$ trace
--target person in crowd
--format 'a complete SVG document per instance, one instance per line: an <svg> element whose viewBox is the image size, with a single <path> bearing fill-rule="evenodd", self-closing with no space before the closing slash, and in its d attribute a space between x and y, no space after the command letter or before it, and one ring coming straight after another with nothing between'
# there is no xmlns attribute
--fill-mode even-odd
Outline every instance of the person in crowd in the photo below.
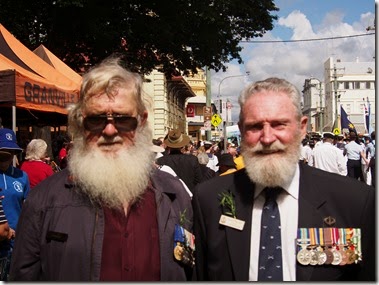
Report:
<svg viewBox="0 0 379 285"><path fill-rule="evenodd" d="M27 173L18 168L13 166L13 163L15 155L21 153L22 150L17 143L15 134L12 129L2 128L0 131L0 175L3 177L0 180L0 195L4 197L2 201L4 211L8 221L9 226L13 231L17 232L19 218L24 202L30 191L30 182ZM14 241L12 240L6 240L0 243L0 259L4 260L2 271L2 280L7 282L8 278L9 268L12 256Z"/></svg>
<svg viewBox="0 0 379 285"><path fill-rule="evenodd" d="M161 165L167 165L171 167L175 172L179 178L183 180L190 190L192 192L195 186L200 182L202 178L202 174L200 168L198 160L195 156L182 153L182 148L189 143L190 139L186 134L182 134L179 129L174 129L169 131L164 141L164 142L168 151L168 155L165 155L157 160L157 163Z"/></svg>
<svg viewBox="0 0 379 285"><path fill-rule="evenodd" d="M72 146L73 142L71 141L67 142L64 142L62 147L60 151L59 152L58 158L59 164L60 169L63 169L67 167L68 158L69 152Z"/></svg>
<svg viewBox="0 0 379 285"><path fill-rule="evenodd" d="M345 151L345 146L346 144L344 140L344 135L342 134L338 134L340 135L336 135L335 138L336 141L335 146L339 149L340 149L343 154Z"/></svg>
<svg viewBox="0 0 379 285"><path fill-rule="evenodd" d="M200 184L196 187L192 201L194 212L194 230L196 238L196 279L202 281L300 281L375 280L376 271L375 204L375 189L348 177L326 172L299 162L300 148L301 142L305 135L307 126L307 117L302 115L300 103L301 95L297 88L286 80L277 78L269 78L251 84L244 89L239 98L240 109L239 126L241 133L241 154L244 158L245 168L228 175L218 177ZM333 244L339 244L340 254L334 252ZM337 240L337 232L341 234Z"/></svg>
<svg viewBox="0 0 379 285"><path fill-rule="evenodd" d="M216 176L216 172L207 166L207 165L209 161L209 156L204 152L200 152L202 153L198 153L197 158L200 165L202 176L201 182L205 181L212 178Z"/></svg>
<svg viewBox="0 0 379 285"><path fill-rule="evenodd" d="M360 145L357 141L357 137L355 132L350 132L348 137L348 141L349 141L345 146L345 153L347 157L347 175L358 180L364 181L364 180L361 167L361 154L364 149L364 146Z"/></svg>
<svg viewBox="0 0 379 285"><path fill-rule="evenodd" d="M10 279L17 281L184 281L191 277L192 263L188 261L191 251L186 252L186 260L181 252L174 256L174 241L178 240L183 250L188 248L183 243L181 231L176 237L175 230L177 225L191 233L192 217L191 200L180 181L171 175L156 169L153 163L155 154L149 150L152 139L152 132L147 120L149 101L142 91L143 82L141 76L124 68L121 59L112 56L93 68L83 76L78 102L69 108L68 119L68 129L74 141L69 157L67 168L47 178L35 187L24 204L15 241L15 247L11 266Z"/></svg>
<svg viewBox="0 0 379 285"><path fill-rule="evenodd" d="M346 161L342 153L337 147L333 145L334 138L334 134L325 132L323 135L323 144L316 148L313 153L314 164L313 166L322 170L330 172L339 174L345 176L347 175L347 170Z"/></svg>
<svg viewBox="0 0 379 285"><path fill-rule="evenodd" d="M220 160L218 164L219 170L217 173L217 175L221 176L229 174L234 172L237 171L236 164L234 161L232 154L228 153L225 153L221 155Z"/></svg>
<svg viewBox="0 0 379 285"><path fill-rule="evenodd" d="M375 163L376 152L375 137L375 132L374 130L371 134L371 140L373 147L374 145L374 151L372 155L371 153L371 158L369 162L369 166L371 174L371 184L375 189L376 181Z"/></svg>
<svg viewBox="0 0 379 285"><path fill-rule="evenodd" d="M364 148L362 152L361 153L361 162L363 178L367 185L372 185L372 173L370 167L370 162L371 158L375 155L375 150L374 146L371 141L371 138L368 136L364 136Z"/></svg>
<svg viewBox="0 0 379 285"><path fill-rule="evenodd" d="M235 144L231 144L228 146L227 153L228 153L232 155L233 159L237 158L239 155L238 150L237 152L237 148Z"/></svg>
<svg viewBox="0 0 379 285"><path fill-rule="evenodd" d="M207 163L207 167L208 167L213 170L213 171L218 172L219 168L217 165L219 161L217 156L214 154L213 150L213 146L212 142L208 141L204 141L203 148L204 146L205 151L209 158L209 162Z"/></svg>
<svg viewBox="0 0 379 285"><path fill-rule="evenodd" d="M31 189L43 180L48 177L54 174L52 167L44 161L47 157L47 144L44 140L40 139L32 139L27 146L26 151L25 161L21 165L21 170L25 171L28 175L29 180Z"/></svg>
<svg viewBox="0 0 379 285"><path fill-rule="evenodd" d="M157 159L163 156L160 154L166 150L164 148L160 146L154 145L154 139L153 141L153 145L152 145L150 150L155 153L155 157L154 164L159 170L164 171L170 174L179 179L181 183L182 183L184 188L187 192L191 199L193 195L192 193L182 179L179 178L176 174L174 170L170 167L166 165L161 165L157 163Z"/></svg>
<svg viewBox="0 0 379 285"><path fill-rule="evenodd" d="M303 139L302 144L300 156L300 161L311 166L313 166L314 161L313 160L313 151L309 143L309 140L307 139Z"/></svg>

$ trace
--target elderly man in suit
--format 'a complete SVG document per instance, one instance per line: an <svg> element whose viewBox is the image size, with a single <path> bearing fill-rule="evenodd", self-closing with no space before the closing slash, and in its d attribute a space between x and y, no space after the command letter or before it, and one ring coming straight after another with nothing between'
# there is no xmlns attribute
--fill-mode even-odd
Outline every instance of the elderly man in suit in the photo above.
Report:
<svg viewBox="0 0 379 285"><path fill-rule="evenodd" d="M375 280L375 198L373 189L351 178L331 173L299 163L300 145L306 133L307 117L302 116L300 105L300 94L294 85L283 79L271 78L248 85L239 98L241 108L239 124L242 138L241 151L246 167L229 175L216 178L198 185L195 190L193 199L194 217L194 228L196 239L196 268L197 280L228 281L296 281Z"/></svg>

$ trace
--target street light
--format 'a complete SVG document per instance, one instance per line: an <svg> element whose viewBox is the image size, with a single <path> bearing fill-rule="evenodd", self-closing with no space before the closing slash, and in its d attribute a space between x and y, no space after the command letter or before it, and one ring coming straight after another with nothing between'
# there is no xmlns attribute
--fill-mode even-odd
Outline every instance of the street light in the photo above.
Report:
<svg viewBox="0 0 379 285"><path fill-rule="evenodd" d="M246 74L244 75L233 75L225 77L220 81L218 88L218 95L217 97L219 101L220 110L220 114L222 108L221 99L220 88L223 81L230 78L239 77L249 76L250 75L250 71L246 71ZM226 110L225 119L223 123L224 141L224 151L226 154L227 148L227 136L226 127L228 124L228 112L226 107Z"/></svg>

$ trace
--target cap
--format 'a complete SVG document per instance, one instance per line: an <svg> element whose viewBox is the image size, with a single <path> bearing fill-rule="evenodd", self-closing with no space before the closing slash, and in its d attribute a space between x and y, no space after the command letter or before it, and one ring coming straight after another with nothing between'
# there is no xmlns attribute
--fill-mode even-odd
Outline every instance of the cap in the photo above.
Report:
<svg viewBox="0 0 379 285"><path fill-rule="evenodd" d="M16 136L12 129L3 128L1 129L0 130L0 150L13 150L17 152L21 152L23 150L17 144L16 140Z"/></svg>
<svg viewBox="0 0 379 285"><path fill-rule="evenodd" d="M334 139L335 137L335 135L331 133L327 132L326 132L324 133L323 134L323 138L325 138Z"/></svg>

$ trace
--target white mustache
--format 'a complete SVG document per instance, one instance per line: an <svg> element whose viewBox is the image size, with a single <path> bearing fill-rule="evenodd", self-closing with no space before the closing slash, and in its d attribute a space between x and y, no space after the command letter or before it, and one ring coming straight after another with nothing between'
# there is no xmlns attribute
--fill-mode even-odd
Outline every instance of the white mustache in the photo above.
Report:
<svg viewBox="0 0 379 285"><path fill-rule="evenodd" d="M278 141L276 141L270 145L264 145L260 142L256 145L254 147L250 148L250 152L254 154L269 154L281 151L284 151L288 148L280 142Z"/></svg>

